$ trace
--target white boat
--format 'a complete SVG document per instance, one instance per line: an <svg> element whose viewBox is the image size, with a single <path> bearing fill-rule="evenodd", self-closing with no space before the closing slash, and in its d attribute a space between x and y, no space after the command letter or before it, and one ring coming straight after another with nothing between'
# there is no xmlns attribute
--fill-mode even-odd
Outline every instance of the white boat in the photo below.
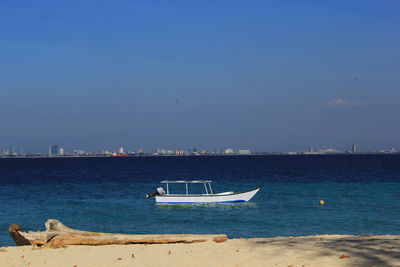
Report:
<svg viewBox="0 0 400 267"><path fill-rule="evenodd" d="M148 198L155 196L156 203L168 203L172 204L187 203L218 203L241 202L245 202L251 200L254 196L261 188L257 188L249 191L237 193L231 192L213 193L211 185L212 181L208 180L194 180L190 181L182 180L176 180L174 181L161 181L162 184L166 184L166 192L162 187L156 188L158 190L151 194L146 195L147 199ZM169 184L185 184L186 194L170 194ZM205 194L189 194L189 184L200 184L204 184Z"/></svg>

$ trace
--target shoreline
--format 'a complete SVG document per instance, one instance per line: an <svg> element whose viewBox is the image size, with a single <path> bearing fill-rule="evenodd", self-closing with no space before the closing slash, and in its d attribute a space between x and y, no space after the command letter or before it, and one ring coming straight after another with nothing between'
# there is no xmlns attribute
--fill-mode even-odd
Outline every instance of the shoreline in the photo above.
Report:
<svg viewBox="0 0 400 267"><path fill-rule="evenodd" d="M264 238L243 238L229 239L225 242L217 243L211 241L188 244L177 243L173 244L156 244L146 245L142 244L126 245L86 246L67 246L54 249L48 248L34 249L30 246L12 246L0 248L0 266L74 266L78 267L87 266L191 266L275 266L296 267L329 266L333 267L346 266L400 266L399 254L400 256L400 235L365 235L361 236L347 235L315 235L311 236L280 237Z"/></svg>
<svg viewBox="0 0 400 267"><path fill-rule="evenodd" d="M97 154L75 155L68 154L64 155L53 155L51 156L43 154L36 154L18 155L12 156L4 155L0 155L0 159L41 159L46 158L53 159L76 158L132 158L155 157L220 157L233 157L238 156L238 157L261 156L327 156L344 155L348 156L367 155L400 155L400 152L374 152L357 152L353 153L347 152L286 152L254 152L250 154L189 154L179 155L171 154L173 155L153 154L152 153L140 155L138 154L120 155L111 155Z"/></svg>

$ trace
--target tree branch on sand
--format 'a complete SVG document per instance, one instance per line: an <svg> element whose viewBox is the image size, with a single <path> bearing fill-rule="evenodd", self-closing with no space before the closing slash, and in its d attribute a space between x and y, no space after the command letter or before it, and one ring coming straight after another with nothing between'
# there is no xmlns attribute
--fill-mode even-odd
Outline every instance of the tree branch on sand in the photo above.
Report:
<svg viewBox="0 0 400 267"><path fill-rule="evenodd" d="M28 245L32 245L36 248L46 247L55 248L70 245L91 245L95 246L100 245L110 245L117 244L121 245L132 244L158 244L181 243L190 243L212 241L218 243L227 241L227 236L223 234L215 235L172 234L164 234L142 235L106 233L83 231L70 228L66 226L58 220L54 219L50 219L45 223L46 231L28 232L24 232L20 226L16 224L10 225L8 229L11 236L18 246Z"/></svg>

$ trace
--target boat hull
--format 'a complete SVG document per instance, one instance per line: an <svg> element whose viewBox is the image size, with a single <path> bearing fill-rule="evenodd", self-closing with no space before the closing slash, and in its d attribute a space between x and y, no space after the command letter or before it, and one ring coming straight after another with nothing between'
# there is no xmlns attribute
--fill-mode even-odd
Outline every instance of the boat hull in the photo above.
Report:
<svg viewBox="0 0 400 267"><path fill-rule="evenodd" d="M163 195L155 197L157 203L181 204L188 203L221 203L242 202L246 202L253 198L256 193L261 189L257 188L250 191L238 193L226 194L219 194L197 195Z"/></svg>

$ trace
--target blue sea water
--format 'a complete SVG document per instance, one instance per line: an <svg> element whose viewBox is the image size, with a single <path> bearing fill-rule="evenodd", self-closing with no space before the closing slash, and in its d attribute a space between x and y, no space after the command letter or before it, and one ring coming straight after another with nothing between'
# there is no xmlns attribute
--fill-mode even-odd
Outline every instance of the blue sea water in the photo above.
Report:
<svg viewBox="0 0 400 267"><path fill-rule="evenodd" d="M260 237L323 234L400 234L400 155L304 155L228 156L81 158L0 159L0 246L15 245L7 230L9 225L15 223L20 224L24 230L44 230L44 222L50 218L60 219L67 226L83 230L142 234L151 233L224 233L231 237ZM191 205L165 205L155 204L154 199L145 199L144 195L153 191L163 179L213 179L214 191L244 191L261 186L262 190L248 203L205 204ZM326 205L319 205L319 200L324 200Z"/></svg>

